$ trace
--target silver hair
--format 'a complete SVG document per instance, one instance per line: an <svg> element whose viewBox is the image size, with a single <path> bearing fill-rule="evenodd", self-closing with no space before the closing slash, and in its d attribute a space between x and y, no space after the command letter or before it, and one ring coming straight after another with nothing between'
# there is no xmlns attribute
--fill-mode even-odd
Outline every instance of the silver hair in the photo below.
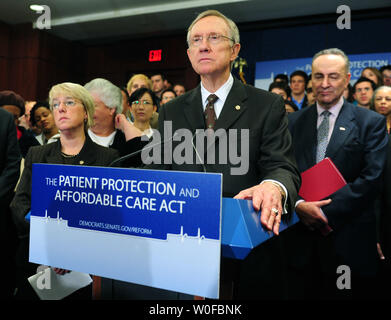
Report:
<svg viewBox="0 0 391 320"><path fill-rule="evenodd" d="M350 72L350 64L349 59L345 53L341 50L337 48L331 48L329 49L321 50L313 56L312 63L312 65L316 58L323 55L335 55L340 56L344 59L345 63L345 68L346 74L349 74Z"/></svg>
<svg viewBox="0 0 391 320"><path fill-rule="evenodd" d="M96 94L97 96L107 107L116 109L116 114L122 113L122 94L120 88L119 88L109 81L105 79L101 78L95 78L83 86L92 94Z"/></svg>
<svg viewBox="0 0 391 320"><path fill-rule="evenodd" d="M226 23L229 29L229 37L233 40L234 44L235 44L240 42L240 38L239 31L235 23L230 19L218 11L216 10L208 10L199 14L191 24L188 29L187 36L187 41L189 48L190 46L190 37L191 31L194 25L200 20L208 16L214 16L222 18Z"/></svg>
<svg viewBox="0 0 391 320"><path fill-rule="evenodd" d="M391 91L391 87L387 86L381 86L377 88L374 92L371 98L370 103L370 109L375 110L373 111L377 111L375 109L375 99L378 92L378 91L382 90Z"/></svg>

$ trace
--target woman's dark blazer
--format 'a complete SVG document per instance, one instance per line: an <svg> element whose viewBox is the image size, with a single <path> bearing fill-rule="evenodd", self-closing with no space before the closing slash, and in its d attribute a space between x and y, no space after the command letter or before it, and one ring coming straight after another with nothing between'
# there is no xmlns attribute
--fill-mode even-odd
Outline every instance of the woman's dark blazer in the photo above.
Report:
<svg viewBox="0 0 391 320"><path fill-rule="evenodd" d="M74 158L68 158L66 163L61 153L61 145L60 141L45 145L31 147L28 152L25 160L25 164L21 179L16 191L16 194L10 205L14 222L17 228L18 236L21 238L27 237L29 233L29 224L25 219L26 214L30 211L31 207L32 164L35 163L68 164L74 165L95 166L107 166L114 160L119 157L118 151L98 145L91 140L86 133L86 139L83 147L78 155Z"/></svg>

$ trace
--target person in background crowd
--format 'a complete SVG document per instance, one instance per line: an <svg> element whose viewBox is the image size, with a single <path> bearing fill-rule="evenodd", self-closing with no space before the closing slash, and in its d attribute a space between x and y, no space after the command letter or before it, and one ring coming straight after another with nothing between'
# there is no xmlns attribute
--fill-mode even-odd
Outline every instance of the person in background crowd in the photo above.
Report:
<svg viewBox="0 0 391 320"><path fill-rule="evenodd" d="M127 84L127 89L129 96L136 90L142 87L150 89L152 89L152 81L144 74L134 74L129 80Z"/></svg>
<svg viewBox="0 0 391 320"><path fill-rule="evenodd" d="M92 166L107 166L120 155L116 150L103 147L93 142L89 137L87 133L88 128L93 124L94 102L88 91L80 85L68 82L56 85L51 88L49 94L49 103L54 116L55 123L60 132L60 137L56 142L30 148L25 161L25 165L20 182L17 188L15 196L10 205L14 222L17 228L19 239L19 246L17 255L18 277L17 287L18 291L16 298L24 299L28 298L37 299L26 278L36 273L37 265L28 262L29 242L29 223L25 218L31 208L32 163L47 163ZM91 299L91 285L82 291L84 298ZM69 271L53 268L57 274L62 275Z"/></svg>
<svg viewBox="0 0 391 320"><path fill-rule="evenodd" d="M36 127L32 125L30 118L30 112L32 108L36 103L36 101L26 101L25 104L25 112L19 119L19 126L21 126L28 130L34 131L32 132L36 135L37 135L41 134L41 130Z"/></svg>
<svg viewBox="0 0 391 320"><path fill-rule="evenodd" d="M290 113L298 111L297 105L291 101L289 100L284 100L285 108L287 113Z"/></svg>
<svg viewBox="0 0 391 320"><path fill-rule="evenodd" d="M381 72L384 85L389 86L391 86L391 65L387 65L380 68L380 72Z"/></svg>
<svg viewBox="0 0 391 320"><path fill-rule="evenodd" d="M289 83L289 79L287 75L285 74L277 74L274 78L273 82L279 82L283 81L284 82L288 85Z"/></svg>
<svg viewBox="0 0 391 320"><path fill-rule="evenodd" d="M129 96L129 94L126 88L122 87L119 89L121 90L122 98L122 114L126 115L125 116L130 113Z"/></svg>
<svg viewBox="0 0 391 320"><path fill-rule="evenodd" d="M177 96L174 90L170 89L166 89L162 92L161 101L161 106L172 100L176 98Z"/></svg>
<svg viewBox="0 0 391 320"><path fill-rule="evenodd" d="M19 126L19 119L25 112L25 102L23 98L18 94L12 91L6 90L0 92L0 107L1 107L12 114L14 118L14 122L16 127L18 142L21 153L23 158L27 155L28 149L32 146L39 145L39 142L37 141L33 132L28 130L23 127Z"/></svg>
<svg viewBox="0 0 391 320"><path fill-rule="evenodd" d="M30 112L30 118L32 126L39 128L42 133L36 136L36 138L41 145L53 142L55 142L60 136L58 129L55 124L53 114L48 103L44 101L38 101L33 107Z"/></svg>
<svg viewBox="0 0 391 320"><path fill-rule="evenodd" d="M186 91L185 86L179 83L178 83L173 86L173 90L175 91L177 97L178 96L179 96L185 93Z"/></svg>
<svg viewBox="0 0 391 320"><path fill-rule="evenodd" d="M121 90L109 81L101 78L95 78L83 86L88 90L92 97L95 105L93 118L94 122L92 126L88 129L88 136L97 144L117 150L121 156L125 155L142 148L144 144L141 141L141 131L136 128L133 124L128 123L124 132L120 130L124 128L120 122L124 117L122 114L122 97ZM137 166L141 164L139 158L130 158L125 166Z"/></svg>
<svg viewBox="0 0 391 320"><path fill-rule="evenodd" d="M381 86L375 90L370 102L370 109L371 109L385 116L386 117L387 129L388 133L390 133L391 127L391 87L385 86Z"/></svg>
<svg viewBox="0 0 391 320"><path fill-rule="evenodd" d="M173 87L173 85L171 81L166 78L165 77L164 84L164 88L167 89L172 89Z"/></svg>
<svg viewBox="0 0 391 320"><path fill-rule="evenodd" d="M367 78L371 80L375 83L376 87L382 86L383 85L383 81L381 72L377 69L373 67L367 67L362 71L361 76Z"/></svg>
<svg viewBox="0 0 391 320"><path fill-rule="evenodd" d="M163 74L159 73L158 73L151 75L152 86L152 90L154 93L159 99L159 100L161 99L161 95L165 87L164 83L166 79Z"/></svg>
<svg viewBox="0 0 391 320"><path fill-rule="evenodd" d="M290 100L295 103L298 107L300 109L306 107L308 103L306 94L305 93L305 89L307 84L308 78L308 76L304 71L300 70L295 70L290 76L291 100L290 98Z"/></svg>
<svg viewBox="0 0 391 320"><path fill-rule="evenodd" d="M277 81L279 82L274 82L270 84L269 89L268 91L282 96L284 100L289 100L291 91L289 85L282 81Z"/></svg>
<svg viewBox="0 0 391 320"><path fill-rule="evenodd" d="M384 299L383 295L388 293L391 283L391 265L390 261L391 253L391 185L391 141L390 137L391 129L391 87L387 86L381 86L376 89L372 97L370 108L386 117L387 127L389 138L386 163L383 174L383 187L382 191L379 195L378 204L375 212L377 220L377 247L379 258L379 269L376 283L378 287L377 289L379 294L378 298Z"/></svg>
<svg viewBox="0 0 391 320"><path fill-rule="evenodd" d="M127 84L127 89L129 97L135 90L136 90L142 87L152 89L152 81L144 74L134 74L129 80ZM123 114L127 117L129 121L133 121L132 116L130 111L130 107L129 105L129 109L124 109Z"/></svg>
<svg viewBox="0 0 391 320"><path fill-rule="evenodd" d="M140 130L144 134L151 138L153 134L153 131L150 125L150 119L154 113L157 109L158 100L154 93L150 90L146 88L140 88L134 92L130 97L131 111L133 115L134 121L134 126Z"/></svg>
<svg viewBox="0 0 391 320"><path fill-rule="evenodd" d="M351 84L349 83L347 87L344 89L343 96L345 100L351 103L353 103L355 101L354 97L353 88Z"/></svg>
<svg viewBox="0 0 391 320"><path fill-rule="evenodd" d="M306 93L308 106L310 106L314 104L316 99L315 98L314 93L312 87L312 82L311 75L309 75L308 81L306 87Z"/></svg>
<svg viewBox="0 0 391 320"><path fill-rule="evenodd" d="M21 157L17 139L14 118L12 114L0 108L0 248L2 255L2 260L0 266L0 271L3 276L0 288L0 299L12 299L15 286L15 259L14 255L16 250L17 240L15 229L11 219L9 205L14 195L14 190L20 174L20 165Z"/></svg>
<svg viewBox="0 0 391 320"><path fill-rule="evenodd" d="M129 81L127 87L127 91L128 89L129 96L136 90L143 87L152 90L153 86L152 80L147 77L146 75L142 74L135 74ZM155 112L150 120L150 124L152 129L157 129L158 125L158 112ZM129 108L129 114L125 116L127 116L128 120L132 120L133 121L135 119L132 119L132 115ZM159 108L160 104L160 100L157 106L158 110ZM157 81L156 78L158 78L159 77L155 76L155 82ZM159 85L160 87L160 83L159 81Z"/></svg>
<svg viewBox="0 0 391 320"><path fill-rule="evenodd" d="M353 86L353 94L354 98L357 103L358 106L363 107L369 109L370 103L373 93L376 88L376 84L371 80L367 78L362 77L357 80Z"/></svg>

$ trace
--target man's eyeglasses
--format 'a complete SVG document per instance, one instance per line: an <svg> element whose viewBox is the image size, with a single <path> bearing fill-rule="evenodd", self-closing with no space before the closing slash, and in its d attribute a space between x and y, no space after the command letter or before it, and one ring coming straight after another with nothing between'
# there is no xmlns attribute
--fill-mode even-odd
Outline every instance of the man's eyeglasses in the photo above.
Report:
<svg viewBox="0 0 391 320"><path fill-rule="evenodd" d="M222 40L226 39L232 41L233 43L235 42L233 39L223 35L219 34L209 34L206 39L207 41L208 42L213 45L220 43ZM197 47L200 46L203 41L204 37L205 36L198 35L200 36L194 36L194 37L190 39L190 44Z"/></svg>
<svg viewBox="0 0 391 320"><path fill-rule="evenodd" d="M74 107L77 103L77 101L70 99L68 99L64 101L56 101L52 103L52 108L54 109L58 109L60 106L62 102L66 107Z"/></svg>
<svg viewBox="0 0 391 320"><path fill-rule="evenodd" d="M151 102L147 100L136 100L132 102L132 106L133 105L137 106L142 104L145 105L152 105L152 102Z"/></svg>

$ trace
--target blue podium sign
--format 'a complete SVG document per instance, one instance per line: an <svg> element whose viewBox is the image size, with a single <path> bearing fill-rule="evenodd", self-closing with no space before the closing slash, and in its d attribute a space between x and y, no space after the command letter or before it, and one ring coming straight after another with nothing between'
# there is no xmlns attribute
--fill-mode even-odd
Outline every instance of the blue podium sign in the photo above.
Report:
<svg viewBox="0 0 391 320"><path fill-rule="evenodd" d="M129 282L212 298L218 298L221 242L221 212L222 174L111 168L74 166L43 164L33 164L33 172L30 229L30 261Z"/></svg>

